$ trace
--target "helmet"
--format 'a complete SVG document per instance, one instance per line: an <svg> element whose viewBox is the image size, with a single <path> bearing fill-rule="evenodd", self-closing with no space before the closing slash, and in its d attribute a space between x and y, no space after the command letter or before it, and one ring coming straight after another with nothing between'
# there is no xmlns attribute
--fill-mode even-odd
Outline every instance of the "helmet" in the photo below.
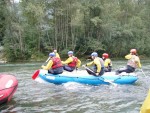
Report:
<svg viewBox="0 0 150 113"><path fill-rule="evenodd" d="M73 51L69 51L68 54L69 56L69 54L73 54Z"/></svg>
<svg viewBox="0 0 150 113"><path fill-rule="evenodd" d="M97 52L94 52L90 55L96 57L98 56Z"/></svg>
<svg viewBox="0 0 150 113"><path fill-rule="evenodd" d="M54 57L56 55L54 54L56 53L53 52L49 53L50 58L51 57Z"/></svg>
<svg viewBox="0 0 150 113"><path fill-rule="evenodd" d="M132 49L131 48L130 53L135 54L137 53L137 50L136 49Z"/></svg>
<svg viewBox="0 0 150 113"><path fill-rule="evenodd" d="M109 54L107 53L103 53L102 57L107 58L109 57Z"/></svg>

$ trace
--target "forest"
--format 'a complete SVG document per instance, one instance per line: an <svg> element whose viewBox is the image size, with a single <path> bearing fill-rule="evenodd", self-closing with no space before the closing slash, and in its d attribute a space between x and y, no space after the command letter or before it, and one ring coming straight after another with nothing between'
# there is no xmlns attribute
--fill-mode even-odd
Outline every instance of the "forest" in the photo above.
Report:
<svg viewBox="0 0 150 113"><path fill-rule="evenodd" d="M137 49L138 54L146 57L150 56L150 0L20 0L18 3L14 0L0 0L0 43L4 48L4 57L6 57L8 61L29 60L34 59L41 59L48 56L49 52L53 51L54 48L58 50L58 52L62 57L67 56L67 52L70 50L74 51L76 56L83 57L91 54L91 52L95 51L99 53L99 57L100 55L105 52L109 53L112 58L120 58L129 53L130 49L133 48Z"/></svg>

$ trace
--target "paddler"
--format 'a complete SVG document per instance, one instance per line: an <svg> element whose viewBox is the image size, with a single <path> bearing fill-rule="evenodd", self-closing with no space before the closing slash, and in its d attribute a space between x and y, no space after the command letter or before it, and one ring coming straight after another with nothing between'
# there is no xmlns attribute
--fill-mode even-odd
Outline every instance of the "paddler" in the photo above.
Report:
<svg viewBox="0 0 150 113"><path fill-rule="evenodd" d="M103 53L102 56L103 61L104 59L105 72L111 72L112 68L112 62L110 58L109 59L109 54L107 53Z"/></svg>
<svg viewBox="0 0 150 113"><path fill-rule="evenodd" d="M59 74L63 73L63 66L61 62L60 58L56 57L56 54L53 52L49 54L50 59L47 65L46 66L42 65L42 68L46 70L48 70L49 73L55 74Z"/></svg>
<svg viewBox="0 0 150 113"><path fill-rule="evenodd" d="M62 61L62 64L64 64L63 69L64 67L64 70L71 72L74 70L79 68L81 64L81 62L78 58L73 55L74 54L73 51L68 51L68 57L69 57L66 61Z"/></svg>
<svg viewBox="0 0 150 113"><path fill-rule="evenodd" d="M131 49L130 52L131 53L127 55L124 57L128 60L127 65L125 68L120 69L116 71L116 75L117 74L124 72L129 73L134 72L136 68L141 68L141 65L140 60L137 54L137 50L135 49Z"/></svg>
<svg viewBox="0 0 150 113"><path fill-rule="evenodd" d="M54 49L53 52L55 53L56 57L60 58L60 56L57 51L57 49Z"/></svg>
<svg viewBox="0 0 150 113"><path fill-rule="evenodd" d="M97 52L93 52L91 55L91 58L94 60L92 62L88 63L85 65L83 65L83 67L93 65L95 66L93 68L95 69L92 70L88 68L86 68L86 71L90 74L97 76L100 76L104 74L104 61L102 60L103 59L98 57L98 53Z"/></svg>

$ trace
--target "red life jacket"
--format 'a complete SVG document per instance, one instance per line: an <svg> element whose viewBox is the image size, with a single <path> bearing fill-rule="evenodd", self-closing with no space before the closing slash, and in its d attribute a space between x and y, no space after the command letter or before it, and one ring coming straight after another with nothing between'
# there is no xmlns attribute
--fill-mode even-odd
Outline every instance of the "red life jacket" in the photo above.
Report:
<svg viewBox="0 0 150 113"><path fill-rule="evenodd" d="M72 56L73 60L72 62L67 65L71 67L76 67L76 66L78 59L77 57L73 57Z"/></svg>
<svg viewBox="0 0 150 113"><path fill-rule="evenodd" d="M55 57L53 58L52 59L53 62L52 69L58 68L63 66L60 59L61 58Z"/></svg>

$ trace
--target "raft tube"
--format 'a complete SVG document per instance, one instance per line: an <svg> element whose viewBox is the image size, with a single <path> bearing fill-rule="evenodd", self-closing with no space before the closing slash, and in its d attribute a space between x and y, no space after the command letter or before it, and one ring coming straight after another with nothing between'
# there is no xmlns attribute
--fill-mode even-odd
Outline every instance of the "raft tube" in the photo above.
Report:
<svg viewBox="0 0 150 113"><path fill-rule="evenodd" d="M15 76L11 75L4 74L0 74L0 105L6 103L10 101L18 86L18 82Z"/></svg>
<svg viewBox="0 0 150 113"><path fill-rule="evenodd" d="M96 85L106 84L110 84L110 82L108 81L110 81L117 84L134 84L138 79L138 78L134 73L126 74L128 73L123 73L119 75L116 75L115 72L108 72L101 76L95 76L87 74L86 70L83 74L83 72L64 72L61 74L54 75L47 72L49 71L41 69L40 70L36 70L34 74L33 73L33 77L35 74L39 76L37 77L41 79L44 81L49 82L47 83L61 84L69 82L75 82L83 84Z"/></svg>

